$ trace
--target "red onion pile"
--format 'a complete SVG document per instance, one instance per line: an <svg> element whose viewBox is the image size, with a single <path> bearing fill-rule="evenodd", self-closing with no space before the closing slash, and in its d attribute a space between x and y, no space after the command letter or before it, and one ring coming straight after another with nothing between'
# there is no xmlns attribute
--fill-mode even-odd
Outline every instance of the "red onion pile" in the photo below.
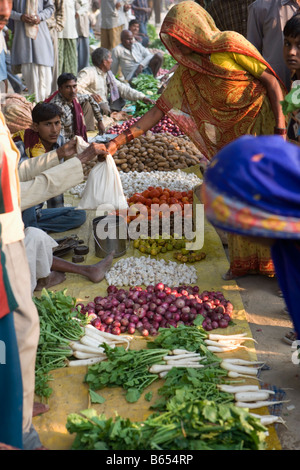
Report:
<svg viewBox="0 0 300 470"><path fill-rule="evenodd" d="M204 318L203 327L207 332L217 328L226 328L230 322L233 306L230 301L226 300L222 293L218 291L204 291L200 294L198 286L183 286L172 288L161 283L154 285L148 285L145 290L141 287L131 287L127 290L110 285L107 289L108 295L104 297L100 296L95 297L93 302L89 302L86 306L82 303L77 303L76 308L80 307L80 312L91 316L91 323L97 329L117 335L124 333L134 334L137 330L144 336L154 336L158 334L159 328L177 327L179 324L192 325L197 315L201 314Z"/></svg>
<svg viewBox="0 0 300 470"><path fill-rule="evenodd" d="M177 136L184 135L180 129L168 116L164 116L151 130L152 133L162 133L167 132L173 135L173 136ZM117 124L113 126L106 131L107 134L120 134L126 130L136 122L139 118L132 118L126 121L121 124Z"/></svg>

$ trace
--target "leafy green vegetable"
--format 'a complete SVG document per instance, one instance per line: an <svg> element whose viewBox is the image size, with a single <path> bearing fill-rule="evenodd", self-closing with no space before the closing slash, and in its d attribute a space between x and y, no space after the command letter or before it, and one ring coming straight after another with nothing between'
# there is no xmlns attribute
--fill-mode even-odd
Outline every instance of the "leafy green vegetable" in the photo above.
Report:
<svg viewBox="0 0 300 470"><path fill-rule="evenodd" d="M284 115L287 115L291 113L300 109L300 86L291 89L291 91L285 96L284 100L280 102L283 112Z"/></svg>
<svg viewBox="0 0 300 470"><path fill-rule="evenodd" d="M143 74L139 74L138 76L133 79L131 83L134 88L146 95L150 96L154 101L159 98L158 90L160 85L158 80L152 75ZM136 103L136 109L134 115L136 117L144 115L153 105L145 103L139 100Z"/></svg>
<svg viewBox="0 0 300 470"><path fill-rule="evenodd" d="M91 400L92 403L96 403L101 404L105 402L105 398L100 395L94 391L93 390L89 390L89 393Z"/></svg>
<svg viewBox="0 0 300 470"><path fill-rule="evenodd" d="M150 373L148 369L151 365L162 361L162 357L168 352L162 349L152 350L130 350L126 351L123 347L111 348L108 344L103 344L108 360L88 367L88 372L85 377L85 381L89 386L91 390L98 390L107 387L113 387L118 386L126 390L126 398L128 402L134 402L139 399L143 390L156 380L158 379L158 375Z"/></svg>
<svg viewBox="0 0 300 470"><path fill-rule="evenodd" d="M71 449L84 450L202 450L265 450L266 428L262 426L259 419L253 417L249 412L232 404L217 404L212 401L202 400L195 400L182 403L170 401L166 412L159 414L152 414L144 422L135 422L118 416L106 420L104 415L99 415L93 410L85 410L79 414L73 413L68 416L66 427L69 433L77 433Z"/></svg>
<svg viewBox="0 0 300 470"><path fill-rule="evenodd" d="M41 397L47 398L51 395L52 391L48 384L50 377L50 371L58 368L65 367L67 357L72 355L72 351L68 344L71 340L78 341L84 332L81 326L89 320L81 321L74 319L74 314L76 299L66 295L66 290L57 292L56 293L43 289L40 298L32 297L38 311L40 323L40 334L35 367L35 393Z"/></svg>

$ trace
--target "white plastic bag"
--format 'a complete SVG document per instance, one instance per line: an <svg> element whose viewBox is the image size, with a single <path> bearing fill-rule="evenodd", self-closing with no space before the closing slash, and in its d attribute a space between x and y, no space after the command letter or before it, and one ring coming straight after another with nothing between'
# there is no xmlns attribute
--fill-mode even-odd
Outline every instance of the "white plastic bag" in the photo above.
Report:
<svg viewBox="0 0 300 470"><path fill-rule="evenodd" d="M81 200L78 206L78 209L98 209L98 211L110 209L125 209L128 207L126 198L124 194L119 172L112 156L109 153L106 157L105 161L97 163L90 172L86 182L86 186L83 192Z"/></svg>

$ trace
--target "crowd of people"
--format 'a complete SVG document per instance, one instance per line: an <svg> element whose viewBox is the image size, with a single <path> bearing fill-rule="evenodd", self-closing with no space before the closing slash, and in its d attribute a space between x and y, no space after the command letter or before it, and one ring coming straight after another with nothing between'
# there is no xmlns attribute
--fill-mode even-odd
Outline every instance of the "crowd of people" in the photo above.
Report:
<svg viewBox="0 0 300 470"><path fill-rule="evenodd" d="M282 109L282 103L294 80L300 79L300 18L298 1L242 0L149 1L79 0L1 0L0 5L0 33L4 31L0 44L0 80L7 80L22 93L34 94L36 104L32 111L32 126L11 135L0 112L0 294L0 339L5 341L8 351L14 351L4 368L0 363L0 382L5 381L7 387L0 387L0 423L0 442L24 449L42 448L32 422L34 407L34 378L35 358L39 335L39 319L32 299L33 291L61 283L68 272L85 276L92 282L100 282L111 265L113 252L94 266L79 266L54 257L52 250L57 244L49 234L78 227L85 222L85 212L64 207L63 192L83 181L83 164L97 157L100 161L109 153L113 155L119 148L149 130L167 114L193 142L207 160L207 169L204 173L203 200L210 219L215 226L227 230L230 268L223 278L229 280L252 273L277 277L298 336L300 331L296 300L299 295L297 262L299 249L297 244L299 220L297 192L299 158L297 112L289 123ZM147 25L153 8L155 23L159 24L162 4L166 13L160 29L160 40L177 63L157 102L131 87L131 80L140 73L157 75L162 66L163 54L150 51ZM152 108L126 131L105 144L88 143L87 132L92 129L104 133L103 116L122 108L126 100L151 102ZM90 53L90 36L98 37L101 44ZM273 226L275 215L284 227L280 232ZM238 2L241 9L235 10L236 22L229 14ZM256 220L261 222L265 230L257 230ZM277 241L266 245L265 238ZM225 26L230 16L230 29ZM286 282L291 274L294 282ZM272 23L282 30L271 28Z"/></svg>

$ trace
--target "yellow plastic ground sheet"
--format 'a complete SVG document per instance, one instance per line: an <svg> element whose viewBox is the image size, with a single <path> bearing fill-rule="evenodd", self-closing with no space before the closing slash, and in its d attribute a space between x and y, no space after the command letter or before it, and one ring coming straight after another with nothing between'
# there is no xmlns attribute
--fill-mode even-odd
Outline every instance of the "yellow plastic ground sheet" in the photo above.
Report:
<svg viewBox="0 0 300 470"><path fill-rule="evenodd" d="M53 392L49 400L50 409L47 413L33 418L33 423L40 436L43 445L52 450L66 450L70 448L75 436L69 434L65 427L68 414L82 411L90 406L109 417L113 416L117 413L121 416L129 418L133 421L142 421L153 412L149 408L158 398L157 390L163 385L163 380L158 380L145 390L138 402L129 404L125 399L124 392L121 388L112 388L100 389L99 394L106 399L103 404L90 404L88 386L84 382L84 378L87 371L86 367L67 367L52 372L52 379L50 383ZM223 281L222 276L228 269L229 265L223 246L215 229L205 220L204 245L202 249L206 254L205 259L195 264L198 278L197 284L201 291L222 291L227 299L231 301L234 307L233 319L235 324L225 329L213 330L222 334L246 333L251 338L251 332L246 316L239 289L235 281ZM106 295L107 284L106 279L95 285L80 275L66 274L66 281L51 290L55 291L67 289L67 294L76 298L78 302L82 301L86 303L93 300L96 295ZM75 233L89 246L89 253L85 258L84 264L93 264L101 260L95 256L95 242L93 237L92 222L96 216L95 211L87 211L87 220L84 225L75 230L55 235L54 238L58 238ZM254 342L248 341L244 343L249 349L225 354L227 356L255 360L256 355ZM274 427L269 427L268 449L280 449L281 447ZM146 348L148 339L135 335L130 348L139 349ZM131 241L127 253L123 256L144 256L134 248ZM65 203L77 206L78 198L66 194ZM157 255L173 261L172 252ZM153 394L151 401L147 401L143 396L151 390ZM247 383L258 384L257 380L247 379ZM269 414L267 408L260 411L264 414ZM72 254L63 257L71 261ZM120 258L115 258L113 263L117 262ZM186 171L197 171L193 168Z"/></svg>

